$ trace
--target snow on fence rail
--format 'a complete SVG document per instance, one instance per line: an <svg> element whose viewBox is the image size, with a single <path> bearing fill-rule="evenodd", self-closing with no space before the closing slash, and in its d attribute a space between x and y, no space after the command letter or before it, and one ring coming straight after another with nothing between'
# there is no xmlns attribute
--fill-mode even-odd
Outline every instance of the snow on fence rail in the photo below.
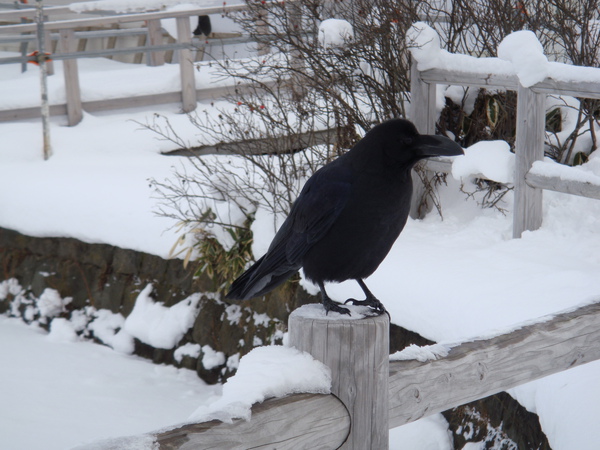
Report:
<svg viewBox="0 0 600 450"><path fill-rule="evenodd" d="M595 303L524 325L504 334L449 346L447 355L423 362L415 360L390 361L388 355L388 319L386 315L358 320L325 320L294 312L290 319L290 345L307 352L330 367L332 374L332 394L298 394L267 400L253 407L251 420L234 419L232 423L214 421L187 424L152 434L161 449L226 449L261 448L296 449L305 448L388 449L388 429L437 413L600 358L600 303Z"/></svg>
<svg viewBox="0 0 600 450"><path fill-rule="evenodd" d="M440 48L439 38L433 29L424 23L416 23L407 35L412 52L410 116L420 132L434 134L436 118L436 84L517 90L517 103L514 188L513 237L519 238L524 231L538 229L542 222L542 189L600 199L600 182L585 180L572 168L564 169L559 176L550 174L543 164L546 108L544 103L548 94L600 99L600 69L549 62L541 52L532 51L527 42L533 36L521 34L522 42L515 38L504 47L502 58L478 58L462 54L451 54ZM433 162L429 167L436 167L437 171L450 172L450 166ZM523 44L524 48L510 48Z"/></svg>

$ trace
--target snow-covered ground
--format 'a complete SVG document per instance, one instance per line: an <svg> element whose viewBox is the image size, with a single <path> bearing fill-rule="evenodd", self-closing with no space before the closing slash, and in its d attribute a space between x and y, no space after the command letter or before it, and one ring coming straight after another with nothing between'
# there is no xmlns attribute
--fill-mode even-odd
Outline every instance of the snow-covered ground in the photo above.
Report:
<svg viewBox="0 0 600 450"><path fill-rule="evenodd" d="M512 240L511 194L502 206L508 213L478 207L476 200L459 193L461 181L448 176L448 186L441 190L444 220L434 213L421 221L410 220L389 256L367 284L386 305L394 322L441 343L452 343L501 332L545 315L600 300L600 201L549 192L544 193L544 222L541 230L525 233L522 239ZM173 145L136 124L152 120L153 112L164 114L186 139L193 139L195 131L175 104L143 111L131 110L114 113L85 114L83 122L73 128L65 126L66 118L52 118L51 134L53 155L47 162L42 159L42 138L39 120L0 124L0 225L34 236L69 236L88 242L107 243L166 257L177 236L169 227L174 223L153 213L156 206L147 179L168 177L173 166L186 164L185 158L161 156L159 152L173 149ZM65 448L99 438L135 434L186 420L196 408L209 404L219 388L207 387L191 372L158 366L88 342L66 342L2 317L0 327L2 363L0 389L0 447L15 449ZM538 416L554 450L597 449L600 433L596 424L600 414L600 364L593 363L513 389L510 393ZM140 80L141 91L156 77L163 79L165 69L127 66L115 71L115 62L96 61L80 65L83 95L102 97L105 86L119 86L125 73ZM443 418L435 416L392 431L392 448L451 449ZM38 89L34 66L23 76L16 66L0 66L0 109ZM511 165L504 143L488 144L498 156L482 159L478 149L470 150L453 173L469 188L468 175L502 164L499 176L510 176ZM331 287L331 296L341 299L361 294L354 282ZM258 241L267 242L273 234L271 219L265 219L264 226L255 225ZM176 87L176 77L170 83L152 85L153 91ZM61 80L57 77L51 95L61 95ZM214 106L200 103L199 110L213 111ZM592 155L589 167L597 166L599 157ZM137 92L136 84L130 84L129 93Z"/></svg>

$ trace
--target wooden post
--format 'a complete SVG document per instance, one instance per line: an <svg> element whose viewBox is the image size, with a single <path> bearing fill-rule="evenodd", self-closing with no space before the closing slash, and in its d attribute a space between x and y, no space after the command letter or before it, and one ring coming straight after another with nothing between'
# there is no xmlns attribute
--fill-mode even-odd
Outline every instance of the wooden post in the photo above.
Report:
<svg viewBox="0 0 600 450"><path fill-rule="evenodd" d="M388 420L389 414L388 390L389 372L389 317L385 314L378 316L355 320L344 318L329 320L331 318L314 318L314 314L306 313L311 310L305 306L292 312L289 319L289 344L308 353L328 366L332 373L332 393L341 400L348 410L351 422L350 433L341 449L356 450L373 449L384 450L389 448Z"/></svg>
<svg viewBox="0 0 600 450"><path fill-rule="evenodd" d="M436 85L432 83L426 83L421 79L420 72L417 67L417 61L413 58L411 62L411 99L409 113L409 118L415 125L420 134L434 134L436 118L435 114L436 100Z"/></svg>
<svg viewBox="0 0 600 450"><path fill-rule="evenodd" d="M523 232L527 230L536 230L542 225L542 190L529 186L525 179L534 162L543 159L544 151L545 117L545 94L536 93L530 89L519 85L518 87L515 162L514 205L513 222L513 238L520 238Z"/></svg>
<svg viewBox="0 0 600 450"><path fill-rule="evenodd" d="M418 69L416 60L413 58L411 62L411 97L409 115L410 120L414 123L420 134L435 134L436 110L436 85L432 83L426 83L422 80ZM413 193L411 204L410 216L414 219L422 218L431 208L429 204L425 209L419 207L426 192L426 187L415 170L412 171L413 185ZM431 174L426 171L428 178Z"/></svg>
<svg viewBox="0 0 600 450"><path fill-rule="evenodd" d="M146 42L151 46L157 46L162 44L163 37L161 28L160 19L147 20L147 28L148 36ZM159 66L164 65L164 51L149 51L147 57L147 65L152 66Z"/></svg>
<svg viewBox="0 0 600 450"><path fill-rule="evenodd" d="M180 69L182 100L182 108L184 112L190 112L194 110L197 105L194 66L191 51L186 48L178 50L178 56ZM177 33L177 41L181 44L187 44L191 43L192 35L189 16L176 17Z"/></svg>
<svg viewBox="0 0 600 450"><path fill-rule="evenodd" d="M77 63L77 59L67 59L63 61L67 107L68 122L69 126L73 126L79 123L82 119L82 108L80 88ZM59 31L60 37L60 48L62 53L67 53L75 51L74 29L64 29Z"/></svg>

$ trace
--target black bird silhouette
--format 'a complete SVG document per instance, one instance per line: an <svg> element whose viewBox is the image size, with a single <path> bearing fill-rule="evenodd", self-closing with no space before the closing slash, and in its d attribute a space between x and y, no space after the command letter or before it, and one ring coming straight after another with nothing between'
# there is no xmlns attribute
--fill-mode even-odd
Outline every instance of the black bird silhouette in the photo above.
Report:
<svg viewBox="0 0 600 450"><path fill-rule="evenodd" d="M331 299L325 291L324 282L340 282L351 279L356 280L366 295L366 300L347 299L347 303L369 306L376 315L386 312L384 306L369 290L363 280L374 272L386 256L405 225L409 214L412 192L411 170L418 161L433 156L450 156L463 154L462 147L446 137L419 134L412 123L403 119L393 119L374 127L348 152L322 167L309 178L292 207L290 213L276 234L266 254L234 281L226 299L243 300L260 296L272 290L302 268L306 278L319 285L325 310L350 315L349 310Z"/></svg>

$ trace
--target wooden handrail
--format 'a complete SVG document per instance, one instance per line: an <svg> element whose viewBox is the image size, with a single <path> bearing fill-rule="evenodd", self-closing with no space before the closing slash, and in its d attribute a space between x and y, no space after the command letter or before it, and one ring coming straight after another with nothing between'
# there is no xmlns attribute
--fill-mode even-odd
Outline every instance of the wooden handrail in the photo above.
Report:
<svg viewBox="0 0 600 450"><path fill-rule="evenodd" d="M447 356L424 362L413 360L389 362L389 428L393 428L448 409L596 360L600 359L600 301L544 318L538 322L526 324L506 333L451 346ZM277 399L270 399L253 407L251 421L236 420L231 424L215 421L198 424L187 424L153 434L162 449L197 448L213 448L228 449L277 444L277 448L338 448L345 439L351 426L348 413L336 397L332 395L299 394ZM350 343L346 341L334 342L328 341L327 345L333 353ZM347 385L349 391L355 388Z"/></svg>

